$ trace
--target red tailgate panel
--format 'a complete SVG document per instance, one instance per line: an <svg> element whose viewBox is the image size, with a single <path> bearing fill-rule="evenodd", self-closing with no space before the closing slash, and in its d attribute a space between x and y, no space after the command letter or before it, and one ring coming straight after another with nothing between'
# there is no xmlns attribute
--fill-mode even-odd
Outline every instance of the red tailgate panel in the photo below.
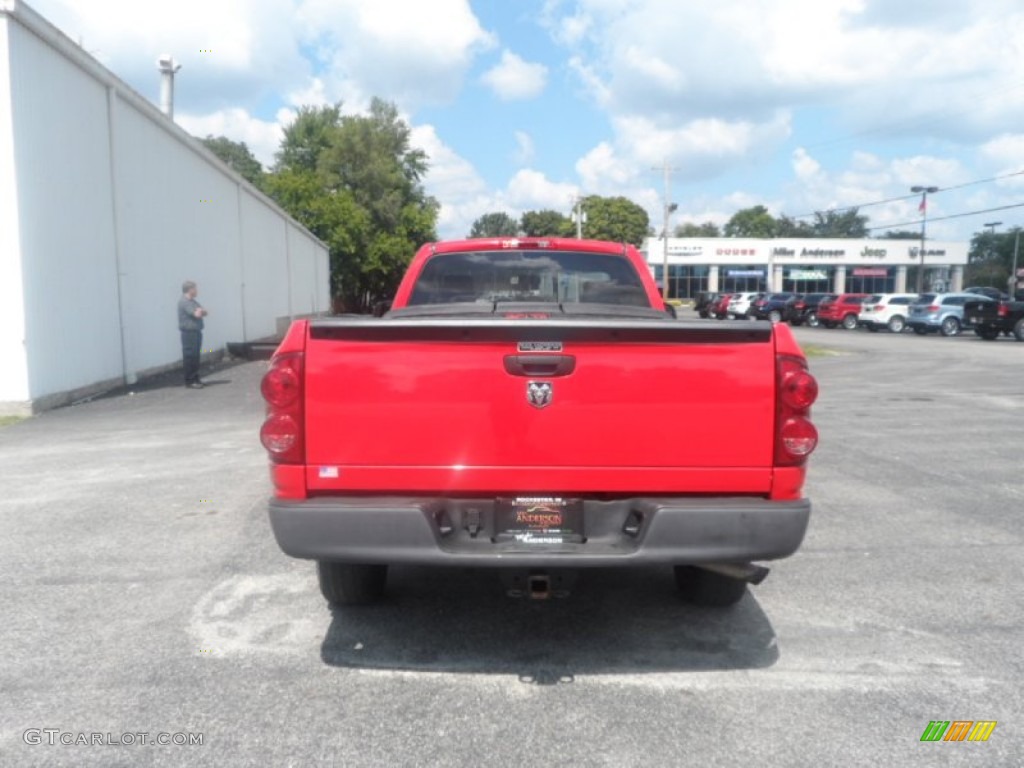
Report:
<svg viewBox="0 0 1024 768"><path fill-rule="evenodd" d="M389 342L309 339L306 358L306 413L318 415L307 426L307 460L310 488L364 490L390 473L393 481L378 490L417 489L419 483L445 476L445 487L451 487L453 473L465 476L464 490L487 490L522 476L516 485L527 488L531 476L546 487L557 487L559 467L573 490L640 489L645 468L677 491L714 492L724 486L749 488L751 493L767 492L770 486L774 411L774 352L772 343L630 344L566 343L562 354L576 356L576 370L562 377L518 376L505 372L504 357L517 354L515 343ZM552 383L552 399L545 408L534 407L526 397L530 381ZM686 469L674 477L670 469Z"/></svg>

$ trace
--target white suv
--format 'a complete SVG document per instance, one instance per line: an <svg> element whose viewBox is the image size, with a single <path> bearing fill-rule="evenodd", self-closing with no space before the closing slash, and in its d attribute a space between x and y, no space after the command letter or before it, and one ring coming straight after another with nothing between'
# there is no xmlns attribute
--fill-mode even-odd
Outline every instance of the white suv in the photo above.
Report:
<svg viewBox="0 0 1024 768"><path fill-rule="evenodd" d="M745 317L749 311L751 304L755 297L761 294L754 292L741 293L734 294L729 301L727 312L727 316L741 317Z"/></svg>
<svg viewBox="0 0 1024 768"><path fill-rule="evenodd" d="M908 312L908 307L916 298L918 294L896 293L889 294L874 294L864 299L858 317L858 324L873 332L885 328L894 333L900 333L905 329Z"/></svg>

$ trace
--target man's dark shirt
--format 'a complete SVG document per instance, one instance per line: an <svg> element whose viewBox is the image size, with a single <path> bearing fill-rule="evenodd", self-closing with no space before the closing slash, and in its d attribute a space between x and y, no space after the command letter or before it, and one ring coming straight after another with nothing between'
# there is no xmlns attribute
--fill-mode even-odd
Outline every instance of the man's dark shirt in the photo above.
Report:
<svg viewBox="0 0 1024 768"><path fill-rule="evenodd" d="M178 303L178 314L179 330L186 331L201 331L204 326L204 320L200 317L195 317L195 311L201 307L195 299L191 299L186 296L182 296Z"/></svg>

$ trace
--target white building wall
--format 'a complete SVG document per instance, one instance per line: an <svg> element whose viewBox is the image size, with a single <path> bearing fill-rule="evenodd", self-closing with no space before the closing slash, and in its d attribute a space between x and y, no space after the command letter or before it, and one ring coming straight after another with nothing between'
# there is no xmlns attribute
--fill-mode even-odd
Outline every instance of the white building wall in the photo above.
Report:
<svg viewBox="0 0 1024 768"><path fill-rule="evenodd" d="M247 333L251 339L273 335L276 331L275 318L288 315L288 293L284 288L288 280L288 266L286 258L286 225L283 220L265 215L265 204L247 191L243 190L241 198L241 211L244 254L244 315ZM250 247L250 243L254 246L258 243L264 247Z"/></svg>
<svg viewBox="0 0 1024 768"><path fill-rule="evenodd" d="M111 377L121 370L116 273L110 178L110 159L105 87L17 24L9 24L11 91L22 276L25 311L24 342L28 360L29 397L73 388L83 383Z"/></svg>
<svg viewBox="0 0 1024 768"><path fill-rule="evenodd" d="M9 0L0 5L0 171L0 202L0 275L10 295L0 306L0 349L13 364L0 372L0 405L34 401L120 381L132 383L139 374L181 363L176 311L182 280L193 279L199 284L199 300L209 311L203 349L222 349L226 343L271 337L289 317L326 311L329 307L328 258L325 246L204 148L25 5Z"/></svg>
<svg viewBox="0 0 1024 768"><path fill-rule="evenodd" d="M9 32L12 26L4 15L0 15L0 285L5 287L3 299L0 303L0 358L3 362L4 373L0 377L0 403L24 401L28 399L28 371L25 345L25 315L23 301L17 187L15 176L15 161L11 91L11 78Z"/></svg>

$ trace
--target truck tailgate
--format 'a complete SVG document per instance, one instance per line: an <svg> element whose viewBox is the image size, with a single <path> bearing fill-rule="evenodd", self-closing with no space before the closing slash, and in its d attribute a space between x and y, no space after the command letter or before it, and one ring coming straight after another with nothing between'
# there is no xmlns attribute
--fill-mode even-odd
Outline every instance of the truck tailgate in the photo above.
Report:
<svg viewBox="0 0 1024 768"><path fill-rule="evenodd" d="M316 415L305 423L307 486L312 491L412 491L441 488L448 492L510 491L711 493L726 491L764 494L771 488L774 439L775 357L770 325L759 323L724 323L714 328L677 322L507 321L390 321L314 322L305 350L305 412Z"/></svg>

